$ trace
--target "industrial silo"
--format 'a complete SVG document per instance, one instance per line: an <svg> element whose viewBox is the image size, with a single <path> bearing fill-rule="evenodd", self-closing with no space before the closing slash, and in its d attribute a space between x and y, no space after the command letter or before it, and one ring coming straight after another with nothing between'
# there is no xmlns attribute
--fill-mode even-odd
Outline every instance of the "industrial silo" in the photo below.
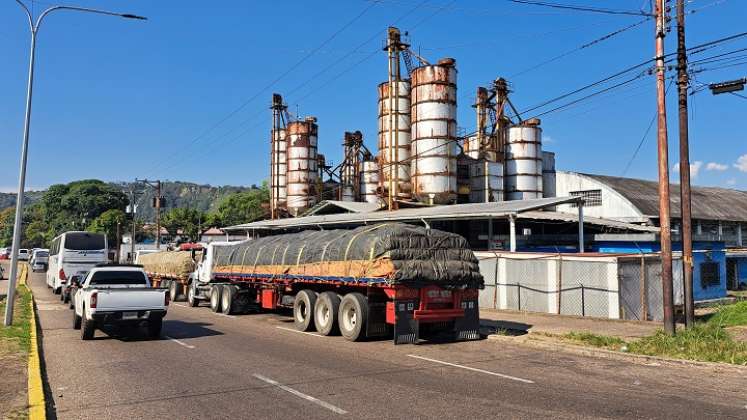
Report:
<svg viewBox="0 0 747 420"><path fill-rule="evenodd" d="M273 209L279 209L285 207L287 197L286 182L287 182L286 175L287 168L286 157L286 130L281 128L271 130L271 189L272 205Z"/></svg>
<svg viewBox="0 0 747 420"><path fill-rule="evenodd" d="M455 202L457 194L457 156L456 131L457 87L456 83L457 73L454 59L442 59L435 65L425 65L414 69L411 75L412 90L411 95L412 104L411 109L412 157L411 170L412 174L413 194L418 201L435 204L443 204Z"/></svg>
<svg viewBox="0 0 747 420"><path fill-rule="evenodd" d="M391 82L392 90L388 81L378 85L378 148L382 174L380 178L382 190L388 197L390 186L396 190L395 199L410 199L412 189L411 184L410 155L411 151L410 84L409 80L400 80ZM396 182L396 186L391 184Z"/></svg>
<svg viewBox="0 0 747 420"><path fill-rule="evenodd" d="M317 144L318 128L315 117L308 117L303 121L294 121L287 124L286 132L287 146L287 206L289 213L293 216L297 216L316 202L316 190L318 177Z"/></svg>
<svg viewBox="0 0 747 420"><path fill-rule="evenodd" d="M506 148L506 166L505 170L506 178L506 189L505 193L508 200L517 200L541 198L543 190L542 185L542 153L540 119L531 119L508 128Z"/></svg>
<svg viewBox="0 0 747 420"><path fill-rule="evenodd" d="M476 203L483 202L496 202L504 200L504 167L502 162L496 162L481 158L470 165L469 182L470 180L470 202Z"/></svg>
<svg viewBox="0 0 747 420"><path fill-rule="evenodd" d="M374 160L363 160L360 165L360 179L361 183L360 188L362 201L370 203L380 203L380 198L377 192L379 185L380 177L379 170L380 172L379 164Z"/></svg>

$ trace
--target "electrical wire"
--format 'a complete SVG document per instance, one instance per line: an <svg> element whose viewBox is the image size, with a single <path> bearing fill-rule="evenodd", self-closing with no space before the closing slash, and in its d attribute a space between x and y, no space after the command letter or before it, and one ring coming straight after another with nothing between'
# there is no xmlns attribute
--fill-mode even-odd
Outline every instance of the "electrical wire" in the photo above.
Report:
<svg viewBox="0 0 747 420"><path fill-rule="evenodd" d="M642 11L619 10L586 6L582 6L550 2L529 0L505 0L505 1L518 4L538 6L561 9L568 10L587 12L620 15L643 16L651 16L653 14Z"/></svg>

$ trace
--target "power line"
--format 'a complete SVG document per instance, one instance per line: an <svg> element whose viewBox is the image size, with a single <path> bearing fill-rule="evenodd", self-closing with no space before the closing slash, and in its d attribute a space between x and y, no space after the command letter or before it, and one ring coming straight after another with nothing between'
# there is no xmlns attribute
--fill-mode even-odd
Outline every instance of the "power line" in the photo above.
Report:
<svg viewBox="0 0 747 420"><path fill-rule="evenodd" d="M592 7L588 6L582 6L548 2L529 0L504 0L513 3L545 7L577 11L597 13L620 15L643 16L651 17L653 14L642 11L617 10L613 9Z"/></svg>

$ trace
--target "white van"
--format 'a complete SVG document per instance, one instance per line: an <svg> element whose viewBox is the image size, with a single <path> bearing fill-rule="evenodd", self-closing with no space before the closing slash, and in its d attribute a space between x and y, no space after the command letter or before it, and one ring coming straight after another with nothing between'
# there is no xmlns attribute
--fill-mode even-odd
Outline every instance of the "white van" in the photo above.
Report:
<svg viewBox="0 0 747 420"><path fill-rule="evenodd" d="M72 276L80 272L90 271L96 265L108 262L107 247L107 240L104 234L80 231L72 231L64 233L53 239L49 254L49 259L46 280L48 287L52 288L55 294L59 294L62 288Z"/></svg>

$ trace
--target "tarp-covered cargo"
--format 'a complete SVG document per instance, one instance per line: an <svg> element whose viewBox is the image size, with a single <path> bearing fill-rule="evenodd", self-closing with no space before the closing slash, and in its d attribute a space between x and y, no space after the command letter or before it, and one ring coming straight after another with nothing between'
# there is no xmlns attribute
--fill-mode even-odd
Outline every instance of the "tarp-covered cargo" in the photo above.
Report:
<svg viewBox="0 0 747 420"><path fill-rule="evenodd" d="M156 275L161 277L180 278L187 278L195 269L195 263L193 260L191 251L166 251L141 255L138 261L143 267L146 272L152 275Z"/></svg>
<svg viewBox="0 0 747 420"><path fill-rule="evenodd" d="M371 226L364 226L350 230L306 231L254 239L215 249L213 272L234 275L251 275L314 278L325 280L336 278L351 279L378 279L389 285L402 285L412 287L435 285L447 288L483 288L483 281L476 258L464 238L456 234L399 223L388 223Z"/></svg>

